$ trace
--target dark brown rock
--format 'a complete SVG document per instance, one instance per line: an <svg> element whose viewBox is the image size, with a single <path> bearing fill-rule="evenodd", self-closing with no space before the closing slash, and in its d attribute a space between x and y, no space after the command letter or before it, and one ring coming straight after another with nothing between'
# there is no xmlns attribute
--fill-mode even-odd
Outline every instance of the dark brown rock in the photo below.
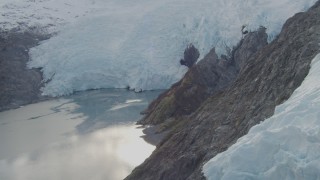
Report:
<svg viewBox="0 0 320 180"><path fill-rule="evenodd" d="M201 169L204 163L236 142L241 136L245 135L252 126L269 117L274 113L275 106L280 104L290 97L294 90L300 85L310 69L311 60L319 53L320 33L320 5L319 1L310 10L304 13L298 13L287 21L278 37L271 43L249 58L244 64L236 81L228 88L223 92L213 95L203 103L193 114L188 117L184 117L171 131L167 137L159 144L151 156L141 165L136 168L126 179L129 180L137 179L150 180L190 180L205 179L201 173Z"/></svg>

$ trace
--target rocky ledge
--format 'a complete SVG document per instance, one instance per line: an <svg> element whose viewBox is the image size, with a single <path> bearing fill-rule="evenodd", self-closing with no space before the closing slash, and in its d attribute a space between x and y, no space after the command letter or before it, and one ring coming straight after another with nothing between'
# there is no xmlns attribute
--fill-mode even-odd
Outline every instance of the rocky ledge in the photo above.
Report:
<svg viewBox="0 0 320 180"><path fill-rule="evenodd" d="M240 70L235 80L231 79L219 84L219 79L226 78L223 73L218 75L217 71L222 70L217 64L231 63L232 61L219 60L213 50L195 67L190 69L184 78L163 94L154 102L150 105L145 118L139 123L144 124L157 124L160 128L164 123L168 134L158 145L156 149L150 157L133 171L126 179L131 180L158 180L163 179L168 180L205 179L202 173L202 167L204 163L233 144L242 136L246 134L251 127L271 116L274 112L276 106L288 99L296 88L302 83L310 68L311 60L319 53L320 33L320 0L306 12L296 14L285 23L279 36L269 44L250 54L250 48L246 48L238 54L248 54L244 59L236 61L240 64L232 67ZM204 64L203 74L199 75L198 69ZM169 126L166 122L173 117ZM227 68L227 65L220 65ZM224 73L229 72L225 69Z"/></svg>

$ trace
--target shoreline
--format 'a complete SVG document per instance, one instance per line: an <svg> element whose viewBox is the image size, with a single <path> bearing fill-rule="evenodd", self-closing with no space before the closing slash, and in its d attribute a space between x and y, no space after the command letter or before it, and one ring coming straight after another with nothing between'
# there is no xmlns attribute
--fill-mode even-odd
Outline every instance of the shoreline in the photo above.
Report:
<svg viewBox="0 0 320 180"><path fill-rule="evenodd" d="M15 29L7 30L0 30L0 89L3 89L0 92L0 112L11 110L18 109L24 106L55 99L60 98L65 96L53 97L41 95L41 88L44 84L41 69L34 68L30 69L27 68L27 64L30 59L29 54L30 49L38 45L42 41L47 40L54 34L47 34L41 31L41 28L30 27L28 30ZM140 126L137 128L143 128L144 135L140 137L148 143L155 146L161 142L167 134L167 132L157 133L157 126ZM133 89L126 89L136 93L142 93L145 91L137 91ZM89 89L85 91L100 90L101 89ZM80 93L84 91L76 91L71 94ZM123 89L121 88L111 88L114 89ZM155 90L147 90L151 92Z"/></svg>
<svg viewBox="0 0 320 180"><path fill-rule="evenodd" d="M157 132L158 128L158 126L142 126L142 125L137 128L142 128L143 130L141 131L145 134L144 135L140 137L144 139L144 141L145 141L150 144L156 146L163 140L168 133L168 131L162 132L161 133Z"/></svg>

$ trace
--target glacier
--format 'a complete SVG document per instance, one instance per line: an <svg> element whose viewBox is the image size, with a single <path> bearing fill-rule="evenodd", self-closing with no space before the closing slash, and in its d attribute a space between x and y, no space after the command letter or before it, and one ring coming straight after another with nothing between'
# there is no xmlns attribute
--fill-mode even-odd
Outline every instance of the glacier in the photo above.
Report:
<svg viewBox="0 0 320 180"><path fill-rule="evenodd" d="M23 25L27 27L44 27L49 32L57 35L31 49L29 53L31 60L28 64L28 68L42 68L45 85L42 89L43 95L56 96L65 95L82 90L104 88L124 88L129 87L138 91L143 90L164 89L181 79L188 69L180 65L179 61L183 56L184 49L191 43L200 50L200 60L214 46L218 54L223 54L226 48L236 45L242 37L241 30L242 25L246 25L249 30L255 30L261 25L266 27L270 42L279 33L285 20L297 12L304 11L314 4L317 0L248 0L240 1L232 0L228 1L220 0L155 0L151 1L143 0L55 0L5 0L0 3L1 7L0 27L7 29Z"/></svg>
<svg viewBox="0 0 320 180"><path fill-rule="evenodd" d="M291 179L320 179L320 110L320 83L319 79L320 75L320 53L313 60L311 66L311 70L301 85L286 102L276 107L275 114L268 119L250 129L249 133L241 138L226 151L217 155L204 165L203 170L205 176L209 179L233 180L234 179Z"/></svg>
<svg viewBox="0 0 320 180"><path fill-rule="evenodd" d="M76 21L99 9L99 6L96 5L94 0L0 0L0 31L7 31L12 29L27 30L31 27L37 27L40 31L44 30L44 33L54 33L56 32L65 25Z"/></svg>

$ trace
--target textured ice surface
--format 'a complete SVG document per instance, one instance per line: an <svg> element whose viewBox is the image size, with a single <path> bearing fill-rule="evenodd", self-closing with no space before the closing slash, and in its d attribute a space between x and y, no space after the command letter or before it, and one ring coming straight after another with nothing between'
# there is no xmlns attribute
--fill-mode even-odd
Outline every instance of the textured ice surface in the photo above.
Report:
<svg viewBox="0 0 320 180"><path fill-rule="evenodd" d="M45 81L52 79L43 89L43 94L55 96L72 93L73 91L100 88L121 88L129 86L137 90L141 89L146 90L167 88L173 83L179 80L187 70L179 65L179 61L183 54L184 49L189 43L193 43L199 50L201 58L214 46L219 54L223 53L226 46L233 46L241 39L241 26L246 24L249 30L254 30L261 25L266 26L270 41L279 32L284 21L295 13L309 8L316 0L229 0L155 0L151 1L143 0L45 0L18 0L12 1L6 0L2 2L0 23L7 28L11 28L24 22L26 26L44 26L51 31L59 31L58 35L30 51L32 60L28 67L43 67Z"/></svg>
<svg viewBox="0 0 320 180"><path fill-rule="evenodd" d="M302 84L285 103L277 107L274 115L260 124L252 128L249 133L240 139L226 151L217 155L206 164L203 171L208 179L219 179L223 180L244 179L315 179L320 179L320 108L320 54L312 61L312 67L308 75Z"/></svg>
<svg viewBox="0 0 320 180"><path fill-rule="evenodd" d="M9 30L13 28L25 29L29 27L45 27L51 33L57 31L59 27L60 27L68 23L73 22L80 18L89 14L97 8L95 5L93 0L0 0L0 30Z"/></svg>

